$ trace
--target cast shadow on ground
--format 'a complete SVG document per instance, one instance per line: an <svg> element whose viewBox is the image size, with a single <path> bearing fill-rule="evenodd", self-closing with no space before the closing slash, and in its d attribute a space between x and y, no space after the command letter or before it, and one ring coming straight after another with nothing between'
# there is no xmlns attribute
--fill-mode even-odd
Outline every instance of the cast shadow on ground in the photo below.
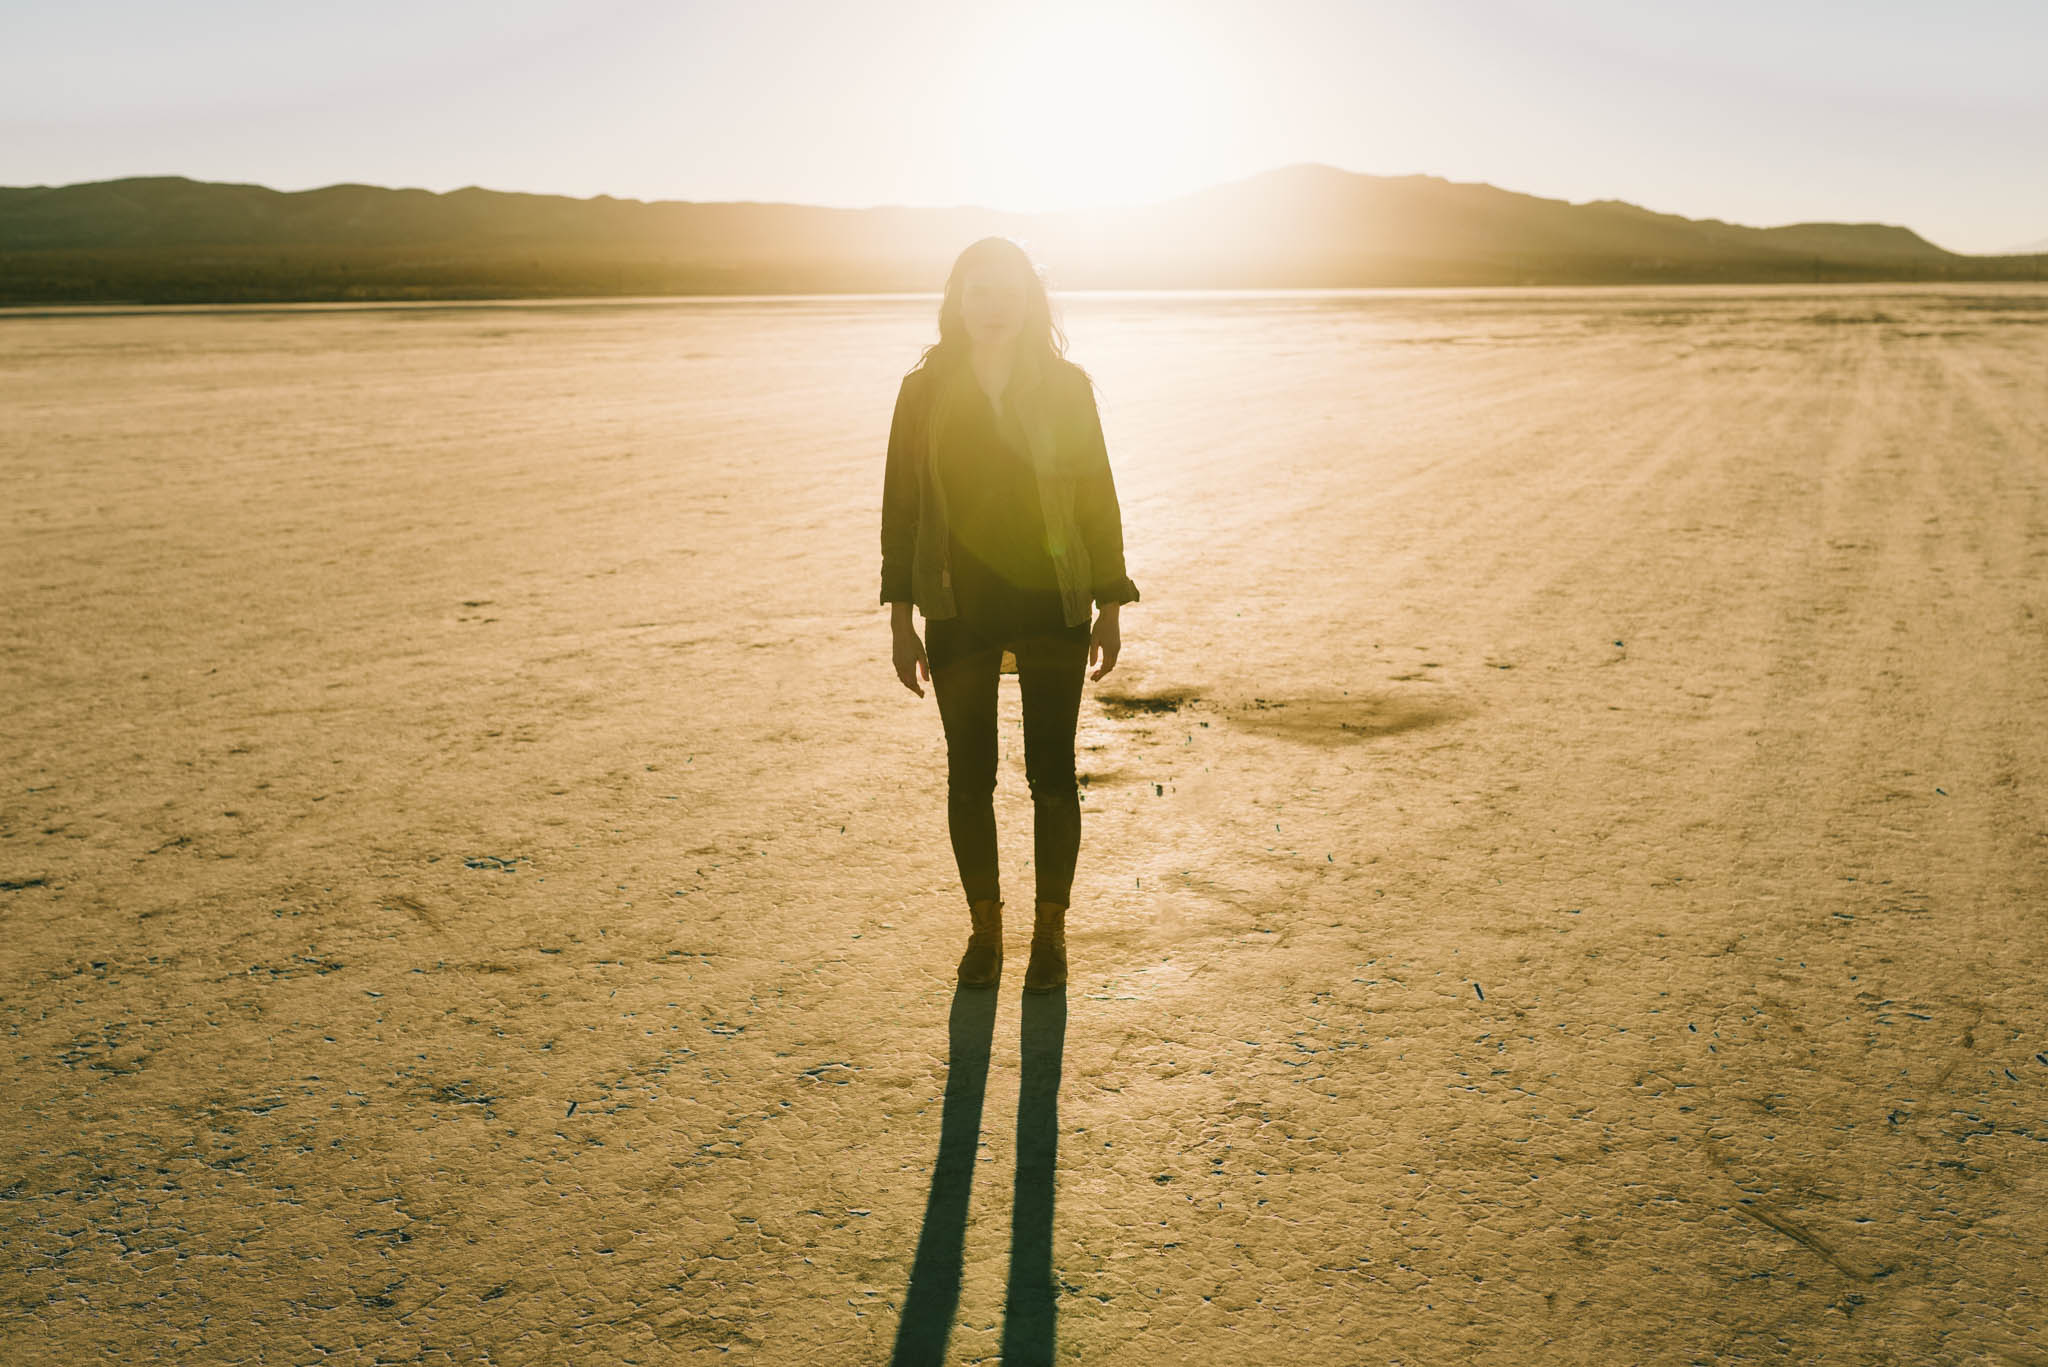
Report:
<svg viewBox="0 0 2048 1367"><path fill-rule="evenodd" d="M937 1161L892 1359L893 1367L918 1367L943 1363L958 1305L963 1274L964 1237L984 1104L998 991L987 987L958 987L949 1017L949 1065ZM1022 994L1021 1066L1011 1244L1001 1352L1004 1364L1053 1363L1057 1308L1051 1257L1058 1136L1057 1096L1061 1077L1067 1007L1065 992Z"/></svg>

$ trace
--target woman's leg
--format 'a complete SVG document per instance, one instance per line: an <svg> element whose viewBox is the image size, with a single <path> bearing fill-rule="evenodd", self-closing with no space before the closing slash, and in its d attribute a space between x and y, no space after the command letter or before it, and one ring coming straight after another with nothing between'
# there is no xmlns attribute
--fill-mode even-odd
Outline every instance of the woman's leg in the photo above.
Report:
<svg viewBox="0 0 2048 1367"><path fill-rule="evenodd" d="M1034 806L1034 856L1037 902L1067 906L1080 845L1081 814L1075 763L1076 732L1087 663L1088 638L1069 635L1021 639L1014 644L1022 703L1027 779Z"/></svg>
<svg viewBox="0 0 2048 1367"><path fill-rule="evenodd" d="M994 795L997 772L997 689L1001 647L954 649L947 618L927 624L927 655L931 665L931 682L941 716L947 748L948 784L947 795L948 829L967 902L1000 899Z"/></svg>

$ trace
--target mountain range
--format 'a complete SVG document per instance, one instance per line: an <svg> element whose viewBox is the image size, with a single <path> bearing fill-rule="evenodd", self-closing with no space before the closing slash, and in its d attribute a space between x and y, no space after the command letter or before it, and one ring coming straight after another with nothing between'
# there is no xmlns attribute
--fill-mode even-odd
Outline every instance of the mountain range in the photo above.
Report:
<svg viewBox="0 0 2048 1367"><path fill-rule="evenodd" d="M1056 288L1239 288L2040 279L2043 255L1972 256L1945 251L1903 226L1812 222L1763 229L1654 212L1616 199L1576 203L1426 175L1380 177L1315 163L1299 163L1143 206L1031 214L972 208L881 207L853 209L782 203L587 199L467 188L445 193L347 183L298 192L164 175L48 187L0 187L0 304L936 291L957 251L979 235L1004 232L1026 243Z"/></svg>

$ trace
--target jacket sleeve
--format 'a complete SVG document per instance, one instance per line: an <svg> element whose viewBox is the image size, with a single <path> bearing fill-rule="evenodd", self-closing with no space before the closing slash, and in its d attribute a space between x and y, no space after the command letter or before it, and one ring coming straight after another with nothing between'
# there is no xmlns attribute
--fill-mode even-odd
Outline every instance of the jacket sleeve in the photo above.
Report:
<svg viewBox="0 0 2048 1367"><path fill-rule="evenodd" d="M881 560L880 603L913 602L912 564L920 510L920 494L917 459L918 423L914 405L914 377L906 376L899 390L887 445L880 529Z"/></svg>
<svg viewBox="0 0 2048 1367"><path fill-rule="evenodd" d="M1124 552L1120 508L1092 384L1084 382L1080 414L1083 460L1076 490L1075 517L1089 553L1093 577L1092 596L1097 606L1139 601L1140 591L1127 574Z"/></svg>

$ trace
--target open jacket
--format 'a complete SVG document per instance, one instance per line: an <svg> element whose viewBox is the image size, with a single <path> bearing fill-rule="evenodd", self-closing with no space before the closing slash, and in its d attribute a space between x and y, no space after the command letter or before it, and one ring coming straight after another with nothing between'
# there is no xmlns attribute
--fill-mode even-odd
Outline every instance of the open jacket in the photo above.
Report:
<svg viewBox="0 0 2048 1367"><path fill-rule="evenodd" d="M1019 356L1003 396L1023 434L1034 469L1066 624L1071 627L1089 622L1093 605L1139 601L1139 591L1126 572L1119 506L1091 381L1079 368L1059 357L1040 360L1028 354ZM887 450L881 523L881 603L911 602L929 619L957 616L950 562L951 539L938 460L939 422L932 401L943 396L945 377L928 363L905 376L899 390Z"/></svg>

